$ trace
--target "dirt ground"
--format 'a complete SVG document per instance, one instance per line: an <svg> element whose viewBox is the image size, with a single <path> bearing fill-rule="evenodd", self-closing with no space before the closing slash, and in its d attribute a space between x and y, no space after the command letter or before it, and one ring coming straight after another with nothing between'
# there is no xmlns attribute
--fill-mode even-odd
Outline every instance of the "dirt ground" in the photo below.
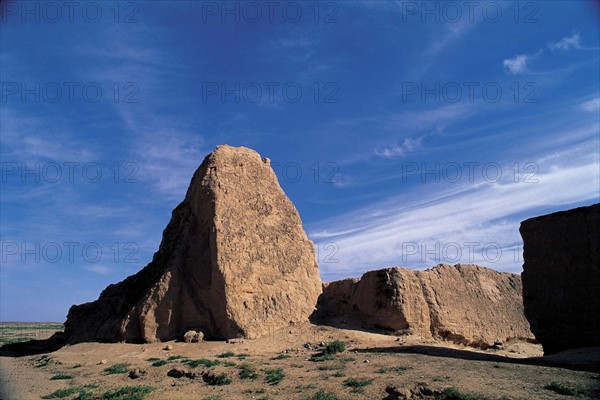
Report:
<svg viewBox="0 0 600 400"><path fill-rule="evenodd" d="M417 398L492 399L585 399L600 398L599 349L588 349L550 357L541 357L542 351L539 345L518 341L504 344L502 349L484 351L407 336L398 337L347 329L307 324L276 332L257 340L236 340L232 343L212 341L197 343L174 342L147 344L113 344L85 343L63 347L53 352L14 357L0 351L1 400L39 399L54 393L54 398L77 399L144 399L151 400L180 399L234 400L241 399L395 399L404 394ZM319 344L329 343L340 339L348 348L321 361L310 359L320 352ZM114 391L127 386L140 386L153 388L146 396L120 396ZM139 377L131 378L129 372L137 369ZM117 373L110 374L104 370L123 363L112 370ZM200 360L195 367L185 360ZM175 378L174 369L185 376ZM206 366L217 361L218 365Z"/></svg>

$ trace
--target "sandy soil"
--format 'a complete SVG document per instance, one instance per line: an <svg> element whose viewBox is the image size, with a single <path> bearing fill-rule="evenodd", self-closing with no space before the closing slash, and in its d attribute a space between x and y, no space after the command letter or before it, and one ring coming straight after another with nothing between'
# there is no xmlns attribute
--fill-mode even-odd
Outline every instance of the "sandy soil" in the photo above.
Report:
<svg viewBox="0 0 600 400"><path fill-rule="evenodd" d="M396 337L353 330L304 324L255 340L241 340L234 343L218 342L185 343L177 342L146 344L113 344L85 343L63 347L54 352L15 357L0 357L2 400L38 399L61 389L94 385L86 390L99 398L107 391L126 386L150 386L155 389L145 398L150 400L181 399L310 399L321 389L336 395L338 399L388 399L385 389L391 384L399 390L413 389L421 383L435 393L453 387L464 393L470 393L486 399L561 399L567 397L545 388L552 383L559 383L577 391L575 398L600 398L598 366L600 349L588 349L572 353L541 358L542 353L540 345L523 342L505 343L503 349L485 351L426 340L411 336ZM310 356L319 352L305 347L306 343L330 342L337 339L347 343L348 349L327 361L311 361ZM152 366L151 358L165 360L173 356L220 361L219 365L190 367L178 359L161 366ZM139 378L131 379L128 372L108 374L103 370L117 363L127 363L127 370L138 368L143 372ZM226 385L209 385L202 380L203 371L218 375L225 372L232 382ZM286 376L277 384L267 384L266 379L267 369L281 368ZM251 364L257 371L256 379L241 379L239 366L243 363ZM373 381L362 388L354 389L344 384L348 378L364 378ZM196 373L196 377L169 377L168 372L174 368ZM70 375L71 379L51 380L57 374ZM231 351L235 356L217 357Z"/></svg>

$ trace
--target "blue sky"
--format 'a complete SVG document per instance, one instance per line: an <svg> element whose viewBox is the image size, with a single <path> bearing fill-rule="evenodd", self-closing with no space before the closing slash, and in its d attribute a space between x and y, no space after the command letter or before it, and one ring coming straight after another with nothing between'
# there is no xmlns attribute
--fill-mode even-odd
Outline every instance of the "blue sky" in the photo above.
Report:
<svg viewBox="0 0 600 400"><path fill-rule="evenodd" d="M323 280L335 280L385 266L430 267L440 263L473 262L502 271L520 273L522 262L519 222L532 216L599 202L600 185L600 40L598 4L590 1L482 2L470 9L464 2L270 2L201 2L185 1L79 2L75 9L63 2L2 2L0 36L2 97L0 105L1 183L1 218L0 321L63 321L70 305L95 300L104 287L138 271L152 259L172 210L183 198L191 176L206 154L222 143L247 146L270 158L282 186L297 208L310 238L314 241Z"/></svg>

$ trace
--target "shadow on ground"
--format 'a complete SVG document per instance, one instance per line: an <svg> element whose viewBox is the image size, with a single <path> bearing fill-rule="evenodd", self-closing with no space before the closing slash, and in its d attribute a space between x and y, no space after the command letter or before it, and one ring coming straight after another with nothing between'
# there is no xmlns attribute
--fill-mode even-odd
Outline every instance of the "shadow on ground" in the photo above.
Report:
<svg viewBox="0 0 600 400"><path fill-rule="evenodd" d="M378 347L359 349L354 349L359 353L406 353L419 354L431 356L476 361L530 365L552 367L591 372L600 372L600 347L570 350L550 356L526 358L513 358L500 355L484 353L464 349L460 349L423 345L407 345L409 346L387 347Z"/></svg>
<svg viewBox="0 0 600 400"><path fill-rule="evenodd" d="M0 347L0 356L9 357L16 357L34 355L47 353L56 351L63 347L66 343L66 342L63 332L55 334L50 338L43 340L33 340L24 342L7 344Z"/></svg>

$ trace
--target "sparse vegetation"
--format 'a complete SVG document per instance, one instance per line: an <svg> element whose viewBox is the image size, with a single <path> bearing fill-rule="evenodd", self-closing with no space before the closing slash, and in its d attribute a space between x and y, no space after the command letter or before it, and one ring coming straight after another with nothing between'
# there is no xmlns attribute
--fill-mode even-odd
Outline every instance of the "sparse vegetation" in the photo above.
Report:
<svg viewBox="0 0 600 400"><path fill-rule="evenodd" d="M335 358L336 357L332 354L325 354L321 352L316 354L311 355L310 360L311 361L316 362L320 362L334 360Z"/></svg>
<svg viewBox="0 0 600 400"><path fill-rule="evenodd" d="M154 387L144 386L126 386L121 388L105 392L100 399L103 400L143 400L148 394L154 390Z"/></svg>
<svg viewBox="0 0 600 400"><path fill-rule="evenodd" d="M244 363L238 366L239 370L239 375L240 379L251 379L253 380L258 378L258 373L255 367L252 365L248 363Z"/></svg>
<svg viewBox="0 0 600 400"><path fill-rule="evenodd" d="M310 397L305 397L304 400L338 400L338 398L335 394L327 392L326 392L322 389Z"/></svg>
<svg viewBox="0 0 600 400"><path fill-rule="evenodd" d="M232 383L232 381L228 374L224 373L221 373L215 377L214 382L211 384L219 386L228 385Z"/></svg>
<svg viewBox="0 0 600 400"><path fill-rule="evenodd" d="M127 363L118 363L104 369L105 374L118 374L125 373L129 372L129 364Z"/></svg>
<svg viewBox="0 0 600 400"><path fill-rule="evenodd" d="M65 398L71 396L79 392L81 389L77 387L71 387L73 388L61 389L57 390L54 392L50 394L41 397L43 399Z"/></svg>
<svg viewBox="0 0 600 400"><path fill-rule="evenodd" d="M87 385L80 387L73 387L64 389L60 389L50 394L40 397L43 399L47 399L64 398L72 396L78 393L78 397L74 398L77 400L86 400L91 399L92 394L86 389L94 389L98 386L91 384Z"/></svg>
<svg viewBox="0 0 600 400"><path fill-rule="evenodd" d="M218 355L217 354L217 358L230 358L235 356L235 354L233 352L229 351L227 352L222 353Z"/></svg>
<svg viewBox="0 0 600 400"><path fill-rule="evenodd" d="M238 360L243 360L250 356L250 354L242 353L237 355Z"/></svg>
<svg viewBox="0 0 600 400"><path fill-rule="evenodd" d="M344 377L346 376L344 372L340 371L337 372L332 376L337 377Z"/></svg>
<svg viewBox="0 0 600 400"><path fill-rule="evenodd" d="M73 376L66 374L56 374L49 379L52 380L64 380L73 379Z"/></svg>
<svg viewBox="0 0 600 400"><path fill-rule="evenodd" d="M174 355L176 356L171 356L167 358L167 361L170 362L175 362L175 361L188 359L188 357L179 355Z"/></svg>
<svg viewBox="0 0 600 400"><path fill-rule="evenodd" d="M315 389L318 387L314 384L309 384L307 385L298 385L294 388L297 393L302 392L306 390Z"/></svg>
<svg viewBox="0 0 600 400"><path fill-rule="evenodd" d="M279 354L279 355L271 359L274 360L281 360L291 358L291 356L287 354Z"/></svg>
<svg viewBox="0 0 600 400"><path fill-rule="evenodd" d="M346 349L346 345L345 343L338 340L333 341L327 344L326 345L323 351L324 354L334 354L344 352Z"/></svg>
<svg viewBox="0 0 600 400"><path fill-rule="evenodd" d="M44 355L42 356L36 360L37 364L35 366L36 368L40 368L45 367L51 362L52 359L53 358L47 355Z"/></svg>
<svg viewBox="0 0 600 400"><path fill-rule="evenodd" d="M183 363L188 366L192 368L195 368L202 365L209 368L220 364L220 361L216 360L210 360L202 358L203 359L189 360L185 360Z"/></svg>
<svg viewBox="0 0 600 400"><path fill-rule="evenodd" d="M553 382L548 385L545 386L545 389L550 390L562 395L571 396L577 395L578 393L577 389L569 385L558 382Z"/></svg>
<svg viewBox="0 0 600 400"><path fill-rule="evenodd" d="M236 366L236 363L232 361L227 361L222 364L226 367L231 367Z"/></svg>
<svg viewBox="0 0 600 400"><path fill-rule="evenodd" d="M220 395L209 395L204 397L203 396L202 400L221 400L222 398L222 396Z"/></svg>
<svg viewBox="0 0 600 400"><path fill-rule="evenodd" d="M319 370L325 370L323 371L330 370L342 370L347 368L346 364L343 362L335 362L337 363L323 365L318 367Z"/></svg>
<svg viewBox="0 0 600 400"><path fill-rule="evenodd" d="M446 400L478 400L482 399L482 396L466 393L460 392L457 388L453 387L447 389L443 392L444 398Z"/></svg>
<svg viewBox="0 0 600 400"><path fill-rule="evenodd" d="M188 357L184 356L177 355L175 356L170 356L165 360L158 358L150 358L145 361L147 361L152 362L151 366L155 367L159 367L170 363L181 362L185 363L188 361Z"/></svg>
<svg viewBox="0 0 600 400"><path fill-rule="evenodd" d="M391 373L401 373L409 369L409 367L399 366L401 367L381 367L374 372L382 374Z"/></svg>
<svg viewBox="0 0 600 400"><path fill-rule="evenodd" d="M266 382L271 385L276 385L280 383L285 377L285 374L282 368L276 368L272 369L267 369L266 372Z"/></svg>
<svg viewBox="0 0 600 400"><path fill-rule="evenodd" d="M363 388L373 383L373 379L365 378L349 378L344 381L344 385L351 388L354 393L358 393L362 392Z"/></svg>
<svg viewBox="0 0 600 400"><path fill-rule="evenodd" d="M321 352L311 355L310 361L317 362L327 361L335 359L335 354L340 353L346 350L346 343L336 340L327 344L326 344L324 348Z"/></svg>

